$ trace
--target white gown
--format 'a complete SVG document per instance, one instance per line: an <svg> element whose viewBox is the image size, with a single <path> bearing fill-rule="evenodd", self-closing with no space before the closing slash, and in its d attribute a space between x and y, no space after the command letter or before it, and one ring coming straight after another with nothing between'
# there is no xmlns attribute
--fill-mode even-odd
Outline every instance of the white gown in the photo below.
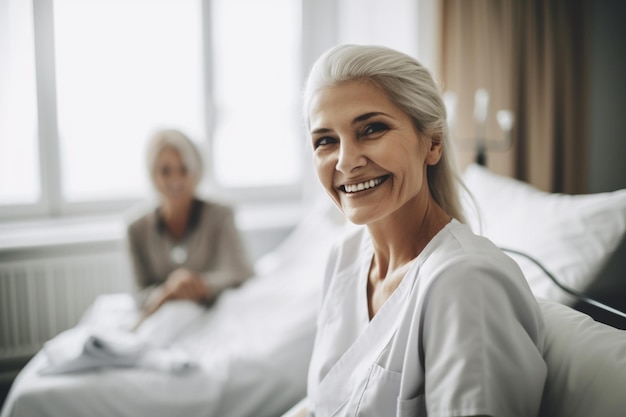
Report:
<svg viewBox="0 0 626 417"><path fill-rule="evenodd" d="M365 228L348 238L331 253L326 273L323 300L308 380L308 410L315 417L340 416L457 416L475 415L510 416L537 416L546 375L546 366L543 359L544 325L539 307L517 265L486 239L474 235L468 227L454 220L437 234L412 264L399 286L370 322L367 301L367 280L374 250Z"/></svg>

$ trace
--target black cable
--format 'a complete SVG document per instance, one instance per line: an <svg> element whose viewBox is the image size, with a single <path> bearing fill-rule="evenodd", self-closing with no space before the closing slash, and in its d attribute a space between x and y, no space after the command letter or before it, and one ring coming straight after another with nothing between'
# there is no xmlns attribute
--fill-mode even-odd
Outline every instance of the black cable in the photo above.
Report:
<svg viewBox="0 0 626 417"><path fill-rule="evenodd" d="M560 289L582 301L595 306L601 309L612 313L626 319L626 313L604 304L586 296L579 292L571 289L561 284L553 274L542 264L538 260L527 254L513 249L500 247L502 251L519 255L531 261L545 273Z"/></svg>

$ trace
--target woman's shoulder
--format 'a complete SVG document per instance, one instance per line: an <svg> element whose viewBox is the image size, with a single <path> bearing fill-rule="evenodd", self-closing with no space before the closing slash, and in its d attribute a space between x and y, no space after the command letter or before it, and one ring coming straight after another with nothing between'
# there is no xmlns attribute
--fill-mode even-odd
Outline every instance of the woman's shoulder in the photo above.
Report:
<svg viewBox="0 0 626 417"><path fill-rule="evenodd" d="M357 227L349 230L338 240L333 245L327 260L326 269L322 293L325 299L330 287L334 287L336 292L338 287L346 289L358 279L360 269L363 264L364 257L372 256L372 251L368 233L366 231L365 227Z"/></svg>
<svg viewBox="0 0 626 417"><path fill-rule="evenodd" d="M365 250L371 246L371 241L368 233L366 227L356 227L347 231L335 244L334 250L343 254L343 256L349 256L353 257L358 256Z"/></svg>
<svg viewBox="0 0 626 417"><path fill-rule="evenodd" d="M156 224L157 221L156 206L142 206L139 208L135 208L126 213L125 217L127 226L127 230L131 233L136 231L143 230Z"/></svg>
<svg viewBox="0 0 626 417"><path fill-rule="evenodd" d="M449 225L438 235L424 260L421 271L436 280L455 281L459 280L468 285L475 285L479 280L483 283L493 283L497 285L508 285L513 284L514 287L526 286L525 279L519 265L502 251L490 240L474 233L468 226L458 222L454 222Z"/></svg>
<svg viewBox="0 0 626 417"><path fill-rule="evenodd" d="M343 271L353 268L360 266L358 260L363 258L363 256L371 256L373 252L370 238L365 227L356 227L347 231L334 245L329 258L335 271Z"/></svg>
<svg viewBox="0 0 626 417"><path fill-rule="evenodd" d="M498 261L509 259L495 243L483 236L474 233L470 227L457 221L453 220L441 233L440 240L436 246L437 251L450 260L455 260L459 261L466 260L479 259L484 260L485 258Z"/></svg>
<svg viewBox="0 0 626 417"><path fill-rule="evenodd" d="M452 288L462 294L466 288L477 287L490 288L497 292L503 291L511 296L530 299L531 290L518 264L501 250L491 241L484 237L473 233L469 227L458 222L447 227L438 245L431 252L421 267L421 272L428 277L426 285L430 287L436 282L438 288Z"/></svg>
<svg viewBox="0 0 626 417"><path fill-rule="evenodd" d="M194 202L194 207L190 221L193 228L205 232L221 230L232 230L236 223L234 208L227 204L211 200L202 200L196 199Z"/></svg>
<svg viewBox="0 0 626 417"><path fill-rule="evenodd" d="M209 213L213 216L234 216L234 208L226 203L215 201L203 199L197 199L193 201L199 208L202 213Z"/></svg>

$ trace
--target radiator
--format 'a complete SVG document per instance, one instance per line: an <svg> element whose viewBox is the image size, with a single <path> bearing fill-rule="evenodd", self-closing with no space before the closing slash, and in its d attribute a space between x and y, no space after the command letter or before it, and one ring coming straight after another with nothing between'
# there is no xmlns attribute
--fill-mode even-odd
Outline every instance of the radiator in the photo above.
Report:
<svg viewBox="0 0 626 417"><path fill-rule="evenodd" d="M65 256L33 258L16 261L4 260L0 262L0 360L26 357L36 353L46 341L63 331L75 325L91 303L101 294L130 291L132 287L127 259L122 251L115 251L104 253L89 253L72 256Z"/></svg>

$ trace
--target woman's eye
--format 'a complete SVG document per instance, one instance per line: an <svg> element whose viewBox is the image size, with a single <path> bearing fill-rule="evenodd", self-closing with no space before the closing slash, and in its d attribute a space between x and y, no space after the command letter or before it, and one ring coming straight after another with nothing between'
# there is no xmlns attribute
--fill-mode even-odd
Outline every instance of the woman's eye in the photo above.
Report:
<svg viewBox="0 0 626 417"><path fill-rule="evenodd" d="M336 143L336 139L331 137L323 137L316 139L314 143L314 149L317 149L318 147L331 144Z"/></svg>
<svg viewBox="0 0 626 417"><path fill-rule="evenodd" d="M161 177L162 176L167 177L169 176L171 171L169 167L162 167L160 170Z"/></svg>
<svg viewBox="0 0 626 417"><path fill-rule="evenodd" d="M369 135L378 133L383 132L388 130L388 126L385 124L381 122L376 122L367 125L364 130L364 135Z"/></svg>

